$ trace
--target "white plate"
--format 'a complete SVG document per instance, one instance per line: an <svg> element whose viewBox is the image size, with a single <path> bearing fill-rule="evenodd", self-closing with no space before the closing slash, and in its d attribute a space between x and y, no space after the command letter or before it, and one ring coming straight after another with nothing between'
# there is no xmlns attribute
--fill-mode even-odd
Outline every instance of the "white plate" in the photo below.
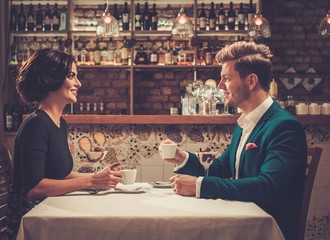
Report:
<svg viewBox="0 0 330 240"><path fill-rule="evenodd" d="M116 188L113 190L117 193L143 193L146 191L141 187L135 187L133 188Z"/></svg>
<svg viewBox="0 0 330 240"><path fill-rule="evenodd" d="M149 183L149 184L156 188L171 188L171 186L170 182L154 181L152 182Z"/></svg>

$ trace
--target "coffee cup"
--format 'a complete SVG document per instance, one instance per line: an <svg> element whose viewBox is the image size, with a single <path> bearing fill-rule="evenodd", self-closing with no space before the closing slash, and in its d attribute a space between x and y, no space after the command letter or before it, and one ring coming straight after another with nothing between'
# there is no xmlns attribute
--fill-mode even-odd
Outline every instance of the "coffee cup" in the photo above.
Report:
<svg viewBox="0 0 330 240"><path fill-rule="evenodd" d="M127 185L134 184L136 180L137 169L121 169L120 171L122 172L123 176L123 184Z"/></svg>
<svg viewBox="0 0 330 240"><path fill-rule="evenodd" d="M169 159L174 158L176 153L177 145L176 143L167 143L169 144L163 143L165 144L160 144L159 148L159 152L161 156L162 159Z"/></svg>

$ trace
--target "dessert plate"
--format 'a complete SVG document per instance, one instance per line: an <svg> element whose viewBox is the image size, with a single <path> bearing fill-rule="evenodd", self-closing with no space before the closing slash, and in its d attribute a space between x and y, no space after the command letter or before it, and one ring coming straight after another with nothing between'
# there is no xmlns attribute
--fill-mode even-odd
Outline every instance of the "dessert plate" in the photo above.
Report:
<svg viewBox="0 0 330 240"><path fill-rule="evenodd" d="M156 181L151 181L153 182L149 182L149 184L156 188L171 188L171 186L170 182Z"/></svg>

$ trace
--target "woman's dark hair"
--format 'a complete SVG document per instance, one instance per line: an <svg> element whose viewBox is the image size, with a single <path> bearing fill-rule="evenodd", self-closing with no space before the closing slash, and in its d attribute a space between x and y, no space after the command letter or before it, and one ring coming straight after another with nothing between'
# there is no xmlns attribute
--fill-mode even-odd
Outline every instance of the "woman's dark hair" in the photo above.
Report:
<svg viewBox="0 0 330 240"><path fill-rule="evenodd" d="M67 76L71 71L74 60L73 56L61 51L49 49L42 49L35 52L19 69L18 76L16 80L16 89L18 93L26 102L31 103L40 103L50 92L58 90L64 82Z"/></svg>
<svg viewBox="0 0 330 240"><path fill-rule="evenodd" d="M258 44L251 42L240 41L226 46L217 54L216 58L219 63L222 63L230 61L235 61L234 66L235 70L239 73L241 78L243 78L250 74L254 73L258 76L260 85L263 90L268 91L269 87L272 69L272 65L271 60L273 56L270 51L269 47L263 44Z"/></svg>

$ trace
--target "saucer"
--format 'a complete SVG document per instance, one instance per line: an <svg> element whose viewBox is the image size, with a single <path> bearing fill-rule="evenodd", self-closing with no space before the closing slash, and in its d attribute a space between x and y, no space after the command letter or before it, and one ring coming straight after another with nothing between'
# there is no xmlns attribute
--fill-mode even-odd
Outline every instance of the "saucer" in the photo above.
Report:
<svg viewBox="0 0 330 240"><path fill-rule="evenodd" d="M170 182L157 181L153 181L148 183L153 186L155 188L171 188L171 186Z"/></svg>

